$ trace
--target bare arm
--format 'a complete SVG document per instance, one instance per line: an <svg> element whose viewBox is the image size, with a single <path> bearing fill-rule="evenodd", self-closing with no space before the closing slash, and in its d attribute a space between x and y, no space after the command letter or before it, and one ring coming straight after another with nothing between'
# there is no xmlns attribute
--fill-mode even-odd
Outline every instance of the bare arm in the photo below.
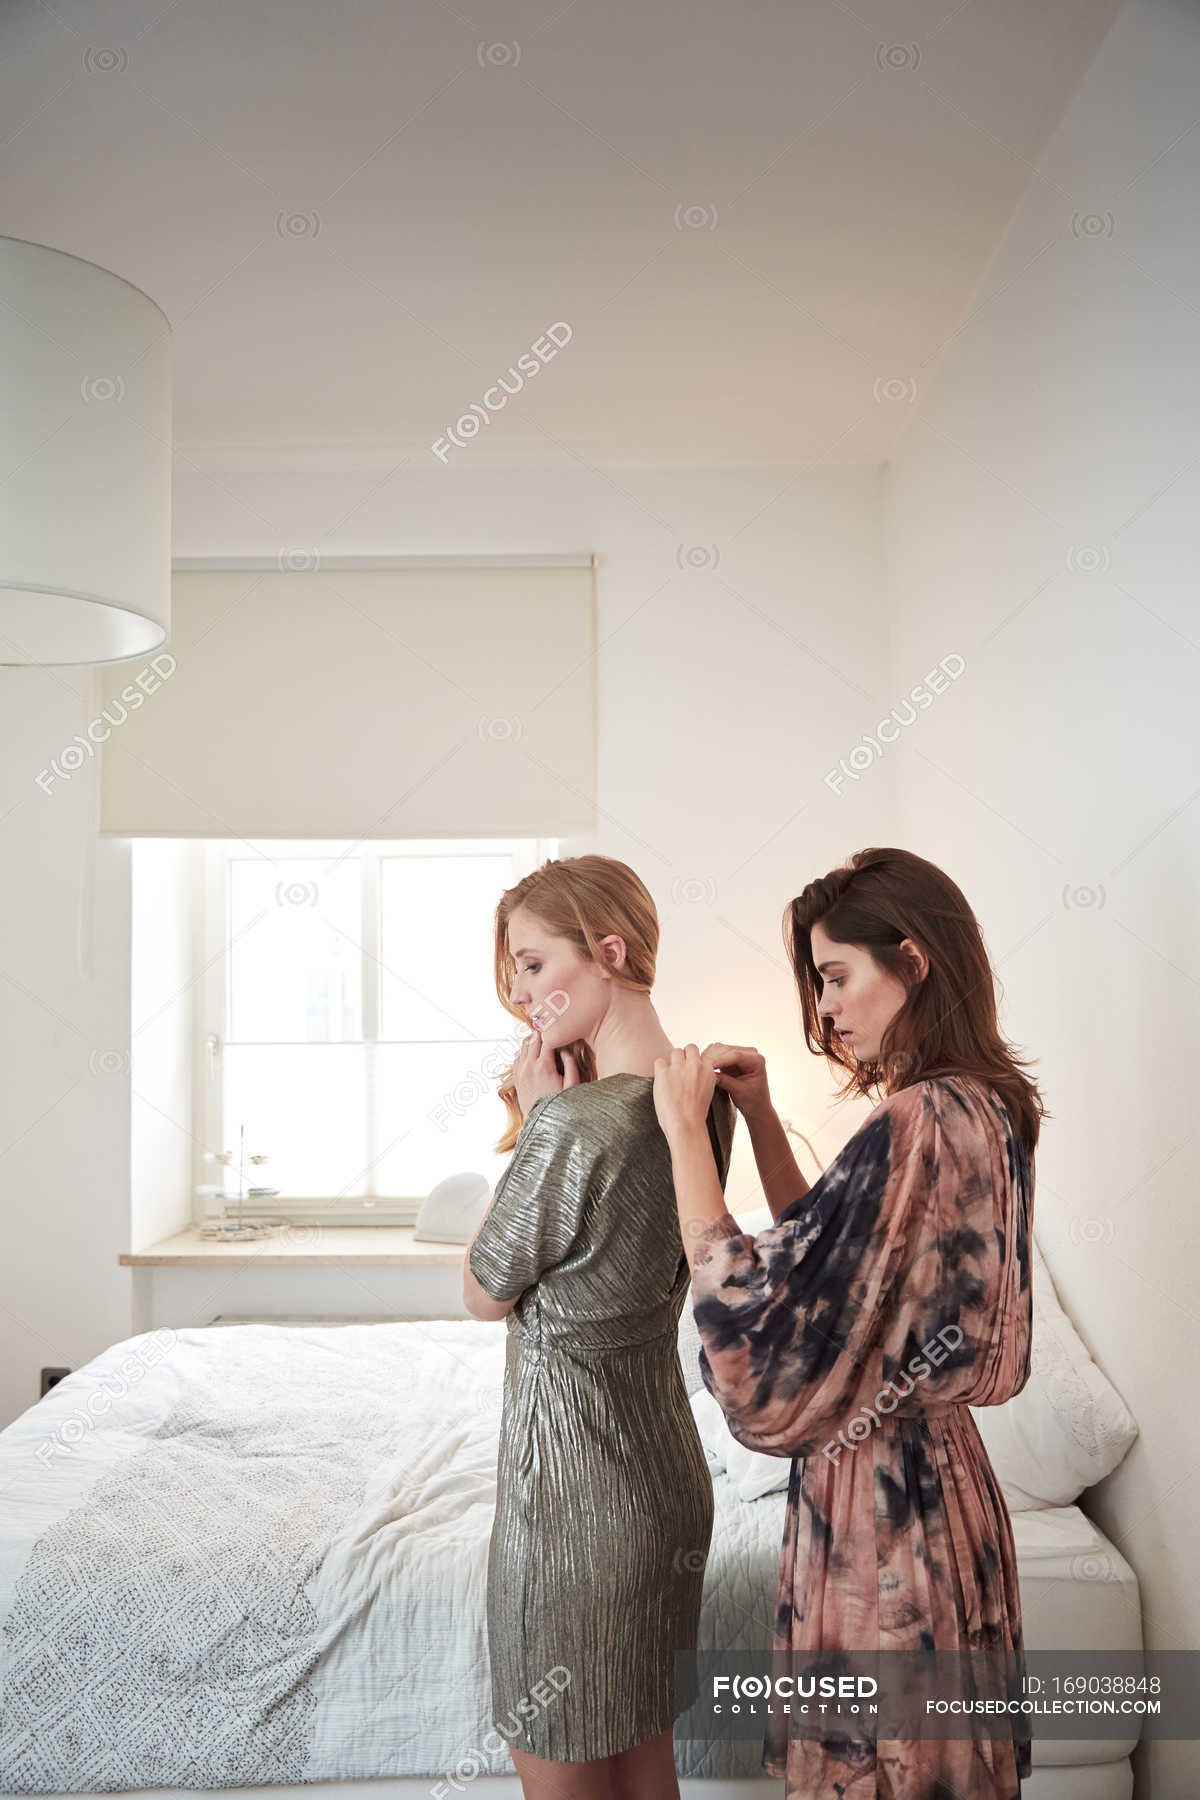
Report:
<svg viewBox="0 0 1200 1800"><path fill-rule="evenodd" d="M799 1169L785 1129L771 1100L764 1056L755 1046L733 1045L719 1041L708 1045L702 1059L718 1071L717 1080L732 1098L747 1123L761 1182L773 1219L808 1192L809 1186Z"/></svg>
<svg viewBox="0 0 1200 1800"><path fill-rule="evenodd" d="M745 1113L760 1180L773 1218L777 1219L785 1209L808 1192L810 1185L802 1174L797 1163L786 1131L773 1105Z"/></svg>
<svg viewBox="0 0 1200 1800"><path fill-rule="evenodd" d="M676 1198L681 1238L690 1272L695 1266L695 1255L699 1234L728 1211L706 1125L700 1121L674 1131L668 1139L671 1157L673 1186Z"/></svg>
<svg viewBox="0 0 1200 1800"><path fill-rule="evenodd" d="M715 1079L726 1085L747 1121L764 1190L774 1219L808 1191L809 1186L798 1168L784 1128L768 1095L763 1057L754 1047L711 1045L703 1054L692 1043L655 1061L655 1109L669 1146L681 1238L689 1268L694 1274L701 1237L730 1215L714 1157L703 1107L710 1101Z"/></svg>
<svg viewBox="0 0 1200 1800"><path fill-rule="evenodd" d="M517 1298L504 1302L495 1300L483 1289L470 1268L470 1249L480 1228L478 1225L463 1257L463 1301L467 1310L473 1317L485 1321L496 1321L505 1318L517 1303Z"/></svg>

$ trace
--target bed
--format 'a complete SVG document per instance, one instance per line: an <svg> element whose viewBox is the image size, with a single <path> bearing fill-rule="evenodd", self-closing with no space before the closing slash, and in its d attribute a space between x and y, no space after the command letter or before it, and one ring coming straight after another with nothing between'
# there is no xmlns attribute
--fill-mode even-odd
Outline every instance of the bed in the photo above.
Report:
<svg viewBox="0 0 1200 1800"><path fill-rule="evenodd" d="M109 1347L0 1433L0 1795L255 1788L281 1794L354 1780L362 1794L519 1796L513 1765L490 1729L485 1589L506 1326L465 1319L326 1326L254 1324L150 1332ZM1030 1505L1013 1514L1029 1647L1141 1645L1134 1572L1075 1505ZM730 1474L714 1472L715 1523L705 1585L700 1648L758 1650L769 1644L785 1497L780 1488L747 1500ZM1131 1740L1036 1745L1030 1800L1129 1800ZM761 1773L756 1739L676 1740L683 1793L728 1800L780 1790ZM690 1393L698 1382L687 1312L679 1349Z"/></svg>

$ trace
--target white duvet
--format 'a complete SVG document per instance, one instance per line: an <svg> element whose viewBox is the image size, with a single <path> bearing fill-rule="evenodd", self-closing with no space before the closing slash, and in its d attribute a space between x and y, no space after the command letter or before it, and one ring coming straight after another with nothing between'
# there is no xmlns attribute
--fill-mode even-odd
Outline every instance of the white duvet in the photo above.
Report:
<svg viewBox="0 0 1200 1800"><path fill-rule="evenodd" d="M157 1331L113 1345L0 1433L0 1793L95 1791L162 1786L220 1787L364 1777L512 1771L492 1732L485 1599L506 1326L467 1320L328 1327L254 1326ZM771 1639L785 1494L743 1502L720 1474L701 1625L701 1650L766 1649ZM677 1742L679 1772L716 1777L761 1772L758 1740Z"/></svg>

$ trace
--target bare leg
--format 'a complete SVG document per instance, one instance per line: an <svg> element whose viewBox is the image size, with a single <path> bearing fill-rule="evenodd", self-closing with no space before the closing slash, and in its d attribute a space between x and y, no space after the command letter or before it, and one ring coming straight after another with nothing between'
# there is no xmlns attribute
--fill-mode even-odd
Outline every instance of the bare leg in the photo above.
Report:
<svg viewBox="0 0 1200 1800"><path fill-rule="evenodd" d="M679 1790L675 1765L673 1729L669 1728L660 1734L610 1758L614 1774L613 1800L679 1800Z"/></svg>
<svg viewBox="0 0 1200 1800"><path fill-rule="evenodd" d="M611 1766L614 1759L609 1757L577 1762L542 1759L510 1745L509 1751L521 1781L524 1800L618 1800L618 1790L614 1787Z"/></svg>

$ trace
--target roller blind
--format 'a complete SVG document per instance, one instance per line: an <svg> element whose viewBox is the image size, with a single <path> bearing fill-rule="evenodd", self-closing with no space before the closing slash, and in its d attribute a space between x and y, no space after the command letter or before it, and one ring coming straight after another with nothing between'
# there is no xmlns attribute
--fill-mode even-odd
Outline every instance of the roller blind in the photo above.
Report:
<svg viewBox="0 0 1200 1800"><path fill-rule="evenodd" d="M557 559L323 559L318 569L280 569L277 559L174 566L172 631L165 652L102 670L101 835L150 837L341 838L558 836L594 829L594 650L593 557Z"/></svg>

